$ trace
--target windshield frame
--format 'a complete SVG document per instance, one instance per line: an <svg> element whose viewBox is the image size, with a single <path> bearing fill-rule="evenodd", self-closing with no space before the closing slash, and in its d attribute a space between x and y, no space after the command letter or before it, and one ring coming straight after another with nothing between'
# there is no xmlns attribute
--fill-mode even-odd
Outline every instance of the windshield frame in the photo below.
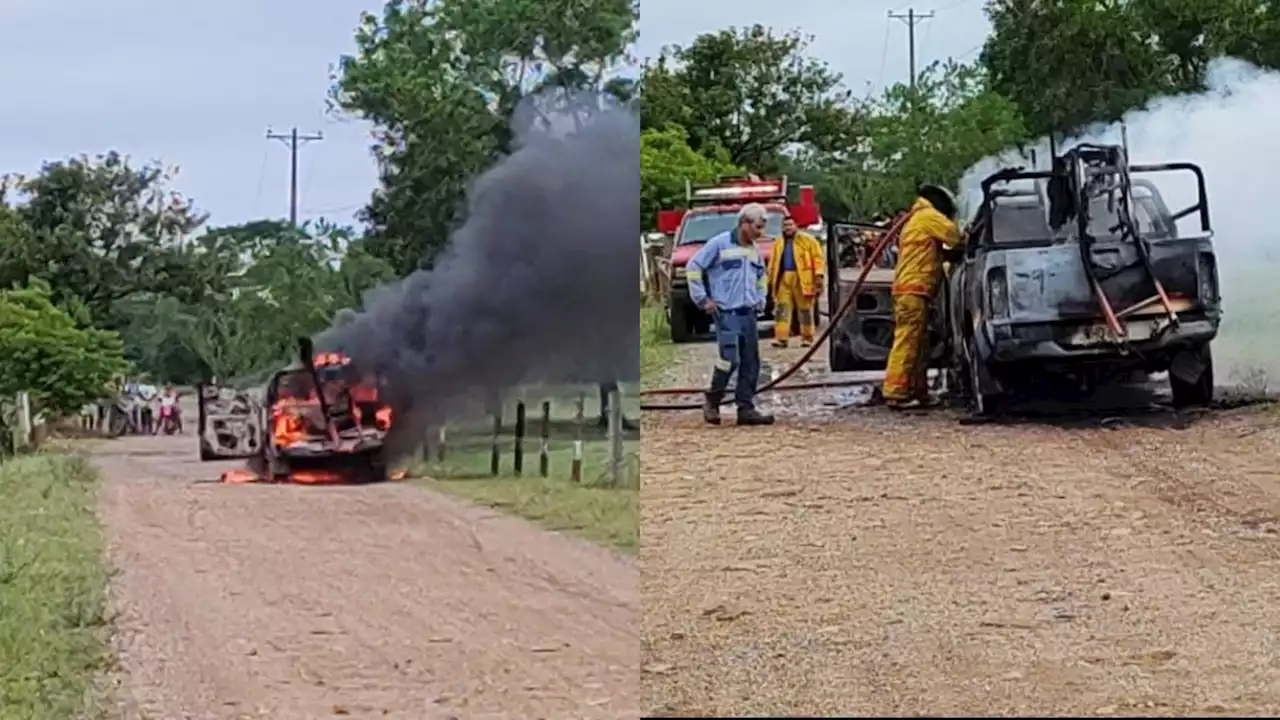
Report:
<svg viewBox="0 0 1280 720"><path fill-rule="evenodd" d="M713 237L734 227L737 215L737 209L698 209L686 213L678 232L675 241L675 247L705 243ZM705 218L713 218L717 220L726 220L725 225L708 235L694 239L688 239L686 232L691 223ZM766 206L767 215L767 223L763 238L770 238L781 236L783 220L787 212L782 208L774 206Z"/></svg>

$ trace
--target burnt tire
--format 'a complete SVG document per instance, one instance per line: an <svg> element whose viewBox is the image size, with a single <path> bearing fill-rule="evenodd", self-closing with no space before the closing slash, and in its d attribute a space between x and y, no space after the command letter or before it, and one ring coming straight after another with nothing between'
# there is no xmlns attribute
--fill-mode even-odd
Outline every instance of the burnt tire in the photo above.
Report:
<svg viewBox="0 0 1280 720"><path fill-rule="evenodd" d="M1210 346L1206 344L1179 354L1187 353L1191 356L1183 359L1175 356L1174 363L1169 372L1169 381L1173 404L1176 409L1209 405L1212 401L1214 393L1214 376L1212 354ZM1200 372L1194 381L1185 380L1186 371L1177 372L1180 361L1189 364L1198 365Z"/></svg>
<svg viewBox="0 0 1280 720"><path fill-rule="evenodd" d="M366 457L362 467L357 467L352 475L354 481L358 484L369 484L385 482L389 480L389 471L384 457L379 453Z"/></svg>

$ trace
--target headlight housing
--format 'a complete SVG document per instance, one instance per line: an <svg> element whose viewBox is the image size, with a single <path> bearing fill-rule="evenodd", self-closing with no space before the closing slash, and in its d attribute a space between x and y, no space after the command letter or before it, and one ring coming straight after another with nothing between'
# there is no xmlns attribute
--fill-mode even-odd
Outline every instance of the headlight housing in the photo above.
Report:
<svg viewBox="0 0 1280 720"><path fill-rule="evenodd" d="M1007 317L1009 309L1008 298L1007 276L1004 267L990 269L987 274L987 309L989 317Z"/></svg>

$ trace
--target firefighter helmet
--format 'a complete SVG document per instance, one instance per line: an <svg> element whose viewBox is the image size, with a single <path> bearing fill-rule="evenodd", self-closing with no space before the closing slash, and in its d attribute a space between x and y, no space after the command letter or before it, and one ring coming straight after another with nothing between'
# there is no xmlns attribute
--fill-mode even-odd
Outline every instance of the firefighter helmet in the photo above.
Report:
<svg viewBox="0 0 1280 720"><path fill-rule="evenodd" d="M957 205L955 197L949 190L942 186L933 184L923 184L918 189L917 194L931 203L933 207L949 219L954 219L957 212Z"/></svg>

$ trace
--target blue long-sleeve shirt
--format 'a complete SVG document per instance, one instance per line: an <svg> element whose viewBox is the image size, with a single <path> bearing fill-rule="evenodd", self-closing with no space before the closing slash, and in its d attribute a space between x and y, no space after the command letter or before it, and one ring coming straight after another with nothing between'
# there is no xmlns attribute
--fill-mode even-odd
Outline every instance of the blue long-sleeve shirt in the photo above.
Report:
<svg viewBox="0 0 1280 720"><path fill-rule="evenodd" d="M754 244L742 245L738 239L738 231L734 229L711 238L689 261L685 270L692 301L700 307L709 296L721 310L729 311L750 308L762 309L766 303L767 283L764 261Z"/></svg>

